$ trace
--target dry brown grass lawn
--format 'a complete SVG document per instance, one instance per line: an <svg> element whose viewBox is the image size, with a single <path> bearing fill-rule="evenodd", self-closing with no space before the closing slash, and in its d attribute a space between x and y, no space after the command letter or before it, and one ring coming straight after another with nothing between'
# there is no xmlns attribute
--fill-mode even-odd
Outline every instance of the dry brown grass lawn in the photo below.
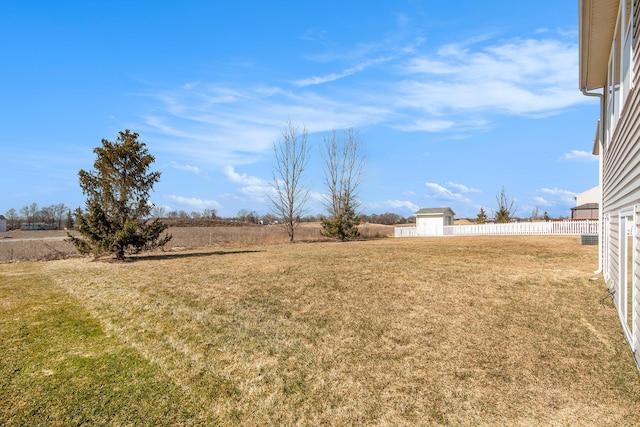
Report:
<svg viewBox="0 0 640 427"><path fill-rule="evenodd" d="M92 262L83 258L33 264L33 269L54 279L55 286L69 293L97 320L107 334L155 365L184 392L184 406L194 409L194 424L281 425L630 425L640 423L640 378L610 302L600 303L606 294L603 280L589 281L595 266L597 247L580 245L578 237L510 237L495 236L381 240L344 243L325 242L263 245L150 254L125 263ZM1 265L0 272L8 273L19 265Z"/></svg>

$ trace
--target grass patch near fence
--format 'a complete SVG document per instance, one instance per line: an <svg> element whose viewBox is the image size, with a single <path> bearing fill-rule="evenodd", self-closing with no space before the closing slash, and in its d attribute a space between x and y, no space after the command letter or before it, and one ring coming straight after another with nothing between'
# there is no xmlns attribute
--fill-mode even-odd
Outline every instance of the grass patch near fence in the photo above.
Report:
<svg viewBox="0 0 640 427"><path fill-rule="evenodd" d="M118 263L73 259L41 263L0 265L0 274L3 296L2 328L4 353L12 354L3 369L2 394L12 397L11 403L0 403L0 424L30 424L29 416L40 416L31 408L46 395L42 413L55 414L58 424L79 424L77 404L88 400L82 421L115 425L137 424L141 416L154 420L172 416L159 424L294 425L632 425L640 419L640 379L611 302L601 302L607 291L603 281L589 281L596 266L597 247L580 245L578 237L492 236L377 240L345 243L319 242L204 249L143 255L130 262ZM84 354L101 361L78 373L67 366ZM52 351L45 344L45 338L57 335ZM23 337L42 335L35 345ZM54 381L46 393L38 390L48 381ZM46 301L60 301L65 313ZM69 327L58 319L75 318ZM15 409L21 398L28 409Z"/></svg>

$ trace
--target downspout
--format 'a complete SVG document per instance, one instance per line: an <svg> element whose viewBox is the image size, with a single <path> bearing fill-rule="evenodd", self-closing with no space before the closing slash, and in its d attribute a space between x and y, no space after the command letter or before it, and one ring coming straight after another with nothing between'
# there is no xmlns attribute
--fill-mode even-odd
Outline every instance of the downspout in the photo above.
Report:
<svg viewBox="0 0 640 427"><path fill-rule="evenodd" d="M593 274L600 274L603 269L603 229L604 225L603 218L604 218L603 211L603 167L604 145L605 114L604 95L604 87L603 89L603 93L588 92L586 88L582 88L581 91L584 96L598 97L600 104L599 133L598 137L599 151L599 203L598 226L598 269Z"/></svg>

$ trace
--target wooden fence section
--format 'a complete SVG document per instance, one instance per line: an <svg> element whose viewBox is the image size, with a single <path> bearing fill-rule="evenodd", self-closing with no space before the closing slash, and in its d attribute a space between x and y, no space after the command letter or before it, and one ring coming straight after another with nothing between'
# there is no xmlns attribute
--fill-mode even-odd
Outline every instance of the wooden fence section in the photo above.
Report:
<svg viewBox="0 0 640 427"><path fill-rule="evenodd" d="M561 235L569 235L598 234L599 228L598 220L581 220L577 221L569 220L563 221L533 222L508 223L504 224L479 224L465 225L443 226L441 232L434 234L427 234L425 230L421 230L416 227L395 227L395 237L413 237L443 235L514 235L544 235L548 234Z"/></svg>

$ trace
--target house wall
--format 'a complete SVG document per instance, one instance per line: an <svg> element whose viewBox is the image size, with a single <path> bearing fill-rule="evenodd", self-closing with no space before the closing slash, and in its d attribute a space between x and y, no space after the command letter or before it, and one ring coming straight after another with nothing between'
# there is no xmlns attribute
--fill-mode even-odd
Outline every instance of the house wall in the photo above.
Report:
<svg viewBox="0 0 640 427"><path fill-rule="evenodd" d="M595 187L588 190L578 194L575 196L576 202L576 206L578 206L590 203L599 203L600 196L600 192L599 185Z"/></svg>
<svg viewBox="0 0 640 427"><path fill-rule="evenodd" d="M6 220L0 220L0 232L5 232L7 231L6 226Z"/></svg>
<svg viewBox="0 0 640 427"><path fill-rule="evenodd" d="M637 33L640 26L640 13L635 13L634 22L634 33L633 66L634 86L623 108L618 124L610 141L605 141L602 152L603 170L603 214L606 218L604 230L604 275L609 286L615 290L614 301L622 320L623 309L619 298L625 290L621 285L624 261L619 258L625 249L621 247L627 241L621 241L620 237L621 213L636 211L635 207L640 204L640 171L637 166L640 162L640 98L637 93L640 89L640 57L637 53L640 49L640 38ZM629 338L631 346L635 351L636 360L640 365L640 280L638 280L640 269L640 245L636 244L633 250L634 260L635 290L629 298L633 299L633 322ZM636 225L636 238L640 237L638 232L639 216L632 213L632 220Z"/></svg>

